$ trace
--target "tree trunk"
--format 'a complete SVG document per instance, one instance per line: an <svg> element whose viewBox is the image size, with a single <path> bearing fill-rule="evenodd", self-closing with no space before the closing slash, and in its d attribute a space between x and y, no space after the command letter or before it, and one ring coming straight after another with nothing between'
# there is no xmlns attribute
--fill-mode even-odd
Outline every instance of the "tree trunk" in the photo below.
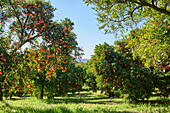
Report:
<svg viewBox="0 0 170 113"><path fill-rule="evenodd" d="M1 83L0 84L0 101L3 101L3 95Z"/></svg>
<svg viewBox="0 0 170 113"><path fill-rule="evenodd" d="M44 86L43 84L41 90L40 95L40 99L43 99L44 91Z"/></svg>
<svg viewBox="0 0 170 113"><path fill-rule="evenodd" d="M14 91L13 91L10 96L10 98L11 100L14 93Z"/></svg>
<svg viewBox="0 0 170 113"><path fill-rule="evenodd" d="M114 97L114 92L109 92L109 97Z"/></svg>

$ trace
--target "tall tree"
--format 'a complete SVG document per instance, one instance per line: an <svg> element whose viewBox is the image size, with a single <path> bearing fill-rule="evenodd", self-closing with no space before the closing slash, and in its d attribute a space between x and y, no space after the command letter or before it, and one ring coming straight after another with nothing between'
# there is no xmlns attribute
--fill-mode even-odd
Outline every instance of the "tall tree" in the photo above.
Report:
<svg viewBox="0 0 170 113"><path fill-rule="evenodd" d="M10 73L11 72L15 72L16 68L17 70L17 65L19 65L17 62L17 57L21 58L21 54L20 52L22 47L27 43L35 45L35 41L39 38L43 38L45 40L49 39L45 37L42 37L42 33L49 29L51 29L49 26L52 20L54 8L47 2L38 1L28 2L25 0L18 0L14 1L8 0L8 2L7 3L3 2L0 3L0 9L1 13L0 18L0 39L1 43L0 50L1 63L0 68L0 76L1 74L0 81L0 100L3 100L3 95L2 91L5 91L3 82L9 77ZM15 73L11 75L15 76Z"/></svg>
<svg viewBox="0 0 170 113"><path fill-rule="evenodd" d="M76 41L76 36L72 31L74 23L69 20L71 19L65 19L60 22L56 22L56 20L53 24L52 22L51 29L47 30L48 34L45 33L44 36L49 38L40 45L40 48L33 50L35 51L29 50L30 54L28 54L30 62L29 64L32 69L33 70L29 73L33 75L33 77L34 83L38 90L37 89L37 93L40 88L40 98L43 99L43 91L45 90L48 96L48 98L52 98L55 96L52 94L56 93L58 95L66 95L69 90L70 92L70 88L75 89L82 89L76 87L82 86L82 77L85 75L81 73L83 72L79 67L75 67L75 65L73 59L77 58L81 53L80 54L81 49L78 47L78 43ZM73 53L75 53L74 55L73 57ZM76 83L76 85L73 84ZM69 85L72 84L74 85Z"/></svg>

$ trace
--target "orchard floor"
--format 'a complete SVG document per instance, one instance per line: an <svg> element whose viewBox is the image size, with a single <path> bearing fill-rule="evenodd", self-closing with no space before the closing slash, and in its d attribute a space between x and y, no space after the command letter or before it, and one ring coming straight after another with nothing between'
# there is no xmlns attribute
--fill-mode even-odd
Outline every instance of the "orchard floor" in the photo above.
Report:
<svg viewBox="0 0 170 113"><path fill-rule="evenodd" d="M84 91L80 92L80 95L75 95L69 94L65 97L57 97L52 101L46 99L46 98L42 100L38 99L35 97L14 97L10 100L5 100L2 102L0 102L0 113L166 113L170 112L170 98L166 98L166 99L158 97L152 97L149 101L151 102L147 103L141 103L139 102L138 104L134 103L130 103L126 100L121 98L109 98L105 95L101 95L99 92L95 93L91 91Z"/></svg>

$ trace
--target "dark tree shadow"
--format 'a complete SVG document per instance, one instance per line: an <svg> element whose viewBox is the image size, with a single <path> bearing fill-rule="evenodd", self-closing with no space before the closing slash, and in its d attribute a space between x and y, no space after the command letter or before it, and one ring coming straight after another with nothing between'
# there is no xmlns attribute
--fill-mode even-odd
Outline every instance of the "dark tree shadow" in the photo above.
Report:
<svg viewBox="0 0 170 113"><path fill-rule="evenodd" d="M89 96L93 94L89 92L87 93L85 93L79 94L83 97L91 97ZM76 97L78 95L74 94L76 95L71 94L67 94L68 97Z"/></svg>
<svg viewBox="0 0 170 113"><path fill-rule="evenodd" d="M90 104L109 104L113 103L120 104L124 101L118 101L112 100L111 101L109 97L103 97L99 98L99 97L86 98L76 97L78 98L73 98L65 97L67 98L63 98L59 99L61 98L56 98L53 100L44 99L43 101L47 103L47 104L51 104L64 103L68 104L69 103L73 103L77 104L81 103ZM101 100L99 101L95 102L96 100ZM102 101L103 98L105 100Z"/></svg>
<svg viewBox="0 0 170 113"><path fill-rule="evenodd" d="M149 104L154 106L157 105L170 105L170 99L165 99L167 100L150 100L146 101L148 100L143 101L139 100L135 102L131 102L133 103L135 103L139 104L140 103L145 104Z"/></svg>

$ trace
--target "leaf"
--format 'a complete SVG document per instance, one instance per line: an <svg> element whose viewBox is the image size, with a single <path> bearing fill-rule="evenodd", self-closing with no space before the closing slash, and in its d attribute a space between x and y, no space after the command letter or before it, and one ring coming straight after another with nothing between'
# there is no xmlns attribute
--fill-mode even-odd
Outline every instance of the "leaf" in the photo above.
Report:
<svg viewBox="0 0 170 113"><path fill-rule="evenodd" d="M1 0L1 2L8 3L10 3L6 0Z"/></svg>

